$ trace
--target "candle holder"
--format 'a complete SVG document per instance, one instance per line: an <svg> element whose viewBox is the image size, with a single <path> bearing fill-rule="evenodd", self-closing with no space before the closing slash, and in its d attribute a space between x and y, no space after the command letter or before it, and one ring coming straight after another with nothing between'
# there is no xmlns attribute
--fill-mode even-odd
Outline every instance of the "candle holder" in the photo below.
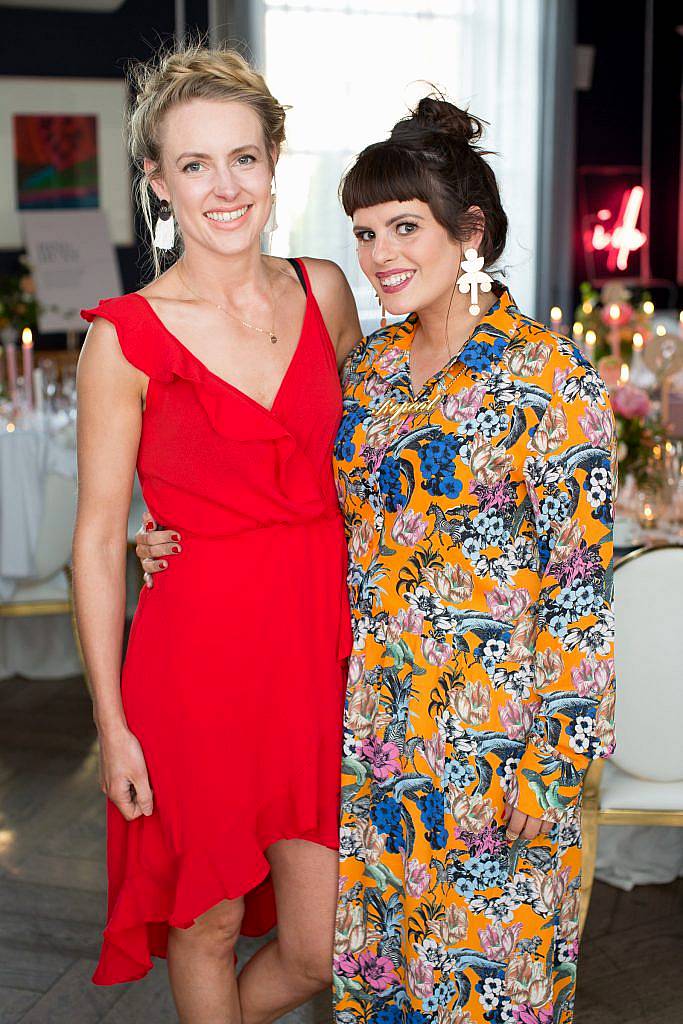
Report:
<svg viewBox="0 0 683 1024"><path fill-rule="evenodd" d="M653 529L657 526L659 519L659 501L652 492L646 491L638 494L637 516L640 527L644 530L649 530Z"/></svg>

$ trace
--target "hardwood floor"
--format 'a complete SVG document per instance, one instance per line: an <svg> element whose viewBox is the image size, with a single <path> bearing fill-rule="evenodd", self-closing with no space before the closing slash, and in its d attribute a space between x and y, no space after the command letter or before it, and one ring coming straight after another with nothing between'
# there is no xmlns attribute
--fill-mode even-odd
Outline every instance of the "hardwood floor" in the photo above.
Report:
<svg viewBox="0 0 683 1024"><path fill-rule="evenodd" d="M31 682L17 679L0 682L0 1024L172 1024L176 1019L162 962L142 981L129 986L97 987L89 983L99 948L105 899L103 799L97 786L97 759L90 704L81 679ZM575 1024L672 1024L683 1019L683 977L680 966L683 943L683 879L669 886L641 887L629 895L597 883L584 939ZM322 1024L329 1019L329 998L325 996L283 1019L288 1024ZM258 945L252 941L243 943L240 956L249 957Z"/></svg>

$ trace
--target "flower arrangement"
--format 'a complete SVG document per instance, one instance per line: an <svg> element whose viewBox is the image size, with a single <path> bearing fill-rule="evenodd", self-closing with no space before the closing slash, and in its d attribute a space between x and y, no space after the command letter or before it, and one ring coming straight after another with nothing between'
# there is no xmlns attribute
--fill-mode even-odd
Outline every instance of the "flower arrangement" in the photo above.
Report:
<svg viewBox="0 0 683 1024"><path fill-rule="evenodd" d="M659 414L659 405L647 391L657 391L658 382L642 361L642 349L658 330L653 323L655 308L649 293L645 291L635 294L618 282L608 282L599 293L588 281L580 286L581 300L575 312L574 338L582 341L586 353L600 372L610 391L617 429L619 478L622 484L631 476L638 488L654 492L661 490L666 480L662 452L669 436Z"/></svg>
<svg viewBox="0 0 683 1024"><path fill-rule="evenodd" d="M665 476L662 454L668 435L647 393L643 390L630 384L623 384L615 390L611 397L617 430L619 481L623 484L628 476L632 476L638 488L658 491L664 486Z"/></svg>
<svg viewBox="0 0 683 1024"><path fill-rule="evenodd" d="M581 300L575 311L574 334L586 339L592 331L593 346L592 361L597 365L601 359L611 356L621 361L628 361L634 334L638 331L646 343L653 333L654 305L649 291L642 291L636 296L619 282L608 282L599 292L588 282L583 282L580 287Z"/></svg>
<svg viewBox="0 0 683 1024"><path fill-rule="evenodd" d="M20 266L15 274L0 274L0 332L9 329L15 336L26 326L36 331L39 306L36 298L34 282L30 272L30 268L26 256L21 256L19 260Z"/></svg>

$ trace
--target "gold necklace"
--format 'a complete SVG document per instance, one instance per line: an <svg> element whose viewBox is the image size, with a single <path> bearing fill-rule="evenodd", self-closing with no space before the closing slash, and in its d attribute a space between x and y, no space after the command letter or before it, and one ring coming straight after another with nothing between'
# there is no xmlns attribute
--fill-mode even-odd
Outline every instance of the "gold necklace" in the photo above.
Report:
<svg viewBox="0 0 683 1024"><path fill-rule="evenodd" d="M212 305L223 313L244 326L249 329L259 333L268 335L270 341L273 345L277 343L278 339L275 333L275 318L276 316L274 294L272 284L269 279L273 314L272 323L272 328L268 330L249 323L236 316L223 306L212 300L206 298L195 291L187 282L178 265L178 274L183 284L194 296L202 301Z"/></svg>

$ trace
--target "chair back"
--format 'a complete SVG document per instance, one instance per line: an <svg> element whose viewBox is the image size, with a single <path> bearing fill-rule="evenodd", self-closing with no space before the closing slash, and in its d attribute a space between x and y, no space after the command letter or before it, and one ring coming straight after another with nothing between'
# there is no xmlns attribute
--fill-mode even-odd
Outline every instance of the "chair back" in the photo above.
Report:
<svg viewBox="0 0 683 1024"><path fill-rule="evenodd" d="M683 741L681 735L683 721L683 547L662 546L634 552L617 564L614 581L616 626L615 645L615 665L617 685L616 716L616 751L612 760L618 769L641 779L653 782L683 782Z"/></svg>
<svg viewBox="0 0 683 1024"><path fill-rule="evenodd" d="M65 566L70 560L72 539L76 510L77 488L76 480L55 474L49 474L45 479L45 485L43 515L38 534L35 559L35 579L46 579Z"/></svg>

